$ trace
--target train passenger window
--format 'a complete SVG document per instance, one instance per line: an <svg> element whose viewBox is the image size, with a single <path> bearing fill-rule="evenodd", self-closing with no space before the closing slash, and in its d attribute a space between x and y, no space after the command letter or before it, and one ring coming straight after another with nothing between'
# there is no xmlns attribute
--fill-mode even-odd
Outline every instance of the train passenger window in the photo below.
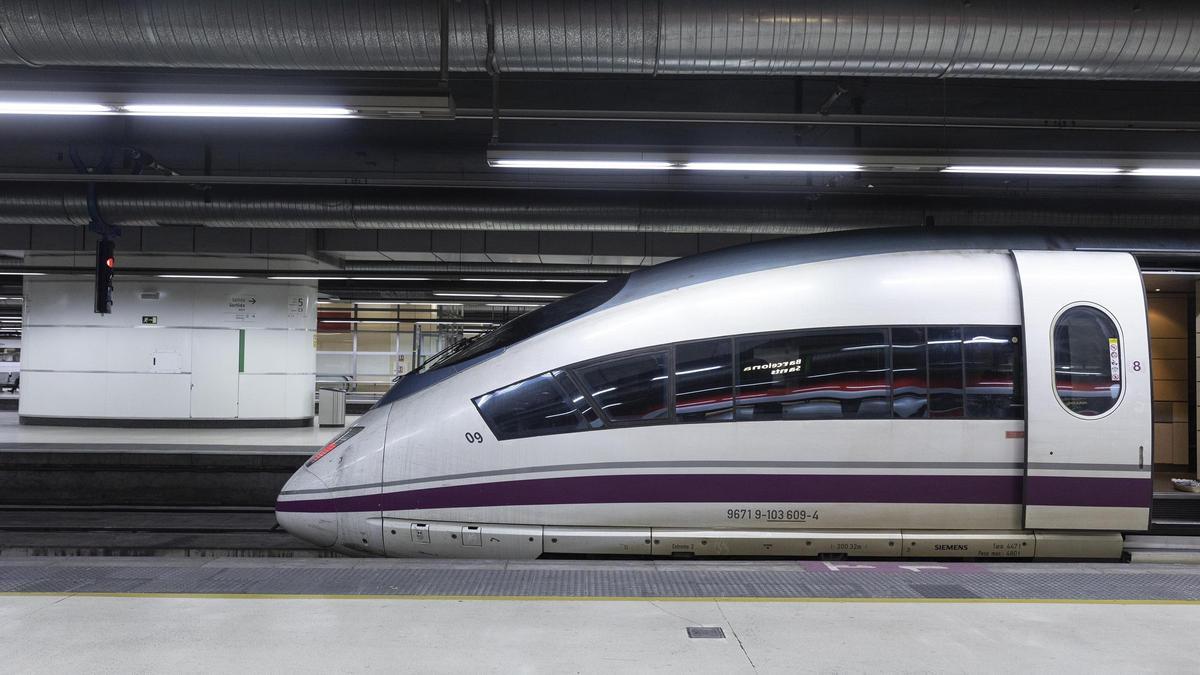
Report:
<svg viewBox="0 0 1200 675"><path fill-rule="evenodd" d="M588 426L581 414L577 403L573 403L556 381L554 374L544 373L473 399L476 407L500 440L532 436L586 430Z"/></svg>
<svg viewBox="0 0 1200 675"><path fill-rule="evenodd" d="M960 418L964 416L962 345L962 329L958 327L930 327L926 330L929 377L929 415L934 418Z"/></svg>
<svg viewBox="0 0 1200 675"><path fill-rule="evenodd" d="M733 384L732 339L719 339L678 345L675 352L675 407L677 419L681 421L732 421Z"/></svg>
<svg viewBox="0 0 1200 675"><path fill-rule="evenodd" d="M738 361L738 382L736 396L736 418L741 420L818 419L854 419L891 417L886 362L887 344L882 330L832 333L800 334L743 338L737 339Z"/></svg>
<svg viewBox="0 0 1200 675"><path fill-rule="evenodd" d="M1102 414L1113 408L1119 398L1122 378L1120 340L1116 326L1107 314L1094 307L1078 306L1064 311L1056 323L1053 332L1055 384L1058 397L1069 410L1081 416L1094 416Z"/></svg>
<svg viewBox="0 0 1200 675"><path fill-rule="evenodd" d="M616 359L577 369L577 375L603 413L611 420L619 422L643 421L665 419L667 415L668 376L666 362L666 354L660 352Z"/></svg>
<svg viewBox="0 0 1200 675"><path fill-rule="evenodd" d="M926 337L924 328L897 327L891 329L892 341L892 362L893 416L897 418L929 418L928 397L928 370Z"/></svg>
<svg viewBox="0 0 1200 675"><path fill-rule="evenodd" d="M965 403L966 417L976 419L1023 419L1024 415L1021 379L1021 359L1017 327L969 326L963 329L963 353L966 399Z"/></svg>

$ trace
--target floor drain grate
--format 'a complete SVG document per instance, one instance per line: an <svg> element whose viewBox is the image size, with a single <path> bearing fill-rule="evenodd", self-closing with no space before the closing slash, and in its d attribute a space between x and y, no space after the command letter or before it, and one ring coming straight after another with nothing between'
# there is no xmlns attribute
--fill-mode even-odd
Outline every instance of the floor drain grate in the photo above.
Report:
<svg viewBox="0 0 1200 675"><path fill-rule="evenodd" d="M718 627L686 627L688 638L709 638L724 639L725 635L722 628Z"/></svg>

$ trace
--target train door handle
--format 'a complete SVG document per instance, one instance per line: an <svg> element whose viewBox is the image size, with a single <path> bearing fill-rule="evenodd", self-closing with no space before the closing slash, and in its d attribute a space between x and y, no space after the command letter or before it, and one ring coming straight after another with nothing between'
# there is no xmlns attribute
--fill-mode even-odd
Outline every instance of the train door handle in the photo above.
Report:
<svg viewBox="0 0 1200 675"><path fill-rule="evenodd" d="M1139 446L1139 469L1144 468L1144 446Z"/></svg>

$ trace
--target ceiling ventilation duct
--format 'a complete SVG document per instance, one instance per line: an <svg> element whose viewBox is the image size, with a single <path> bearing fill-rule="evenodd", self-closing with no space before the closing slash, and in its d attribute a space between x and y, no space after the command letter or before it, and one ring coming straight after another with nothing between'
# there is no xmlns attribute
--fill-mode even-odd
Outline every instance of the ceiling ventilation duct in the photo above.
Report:
<svg viewBox="0 0 1200 675"><path fill-rule="evenodd" d="M787 75L1178 80L1200 80L1200 2L1069 0L1035 3L1000 0L814 0L787 2L768 0L579 0L559 2L507 0L496 3L497 63L503 72L746 75ZM0 3L0 65L349 71L436 71L439 67L439 0L118 0L82 3L77 0L23 0ZM482 0L451 1L449 63L454 71L484 72L487 30Z"/></svg>
<svg viewBox="0 0 1200 675"><path fill-rule="evenodd" d="M964 208L941 200L929 208L915 203L825 199L813 202L801 197L760 196L750 200L710 196L645 193L620 199L595 193L539 192L356 191L223 187L206 193L184 187L101 185L96 206L107 222L118 226L192 226L258 228L332 228L485 231L618 232L785 235L809 234L850 229L935 224L941 226L1034 226L1043 227L1200 228L1200 213L1138 209L1130 211L1082 210L1061 204L1057 209L1017 208ZM8 184L0 197L0 225L88 225L85 186Z"/></svg>

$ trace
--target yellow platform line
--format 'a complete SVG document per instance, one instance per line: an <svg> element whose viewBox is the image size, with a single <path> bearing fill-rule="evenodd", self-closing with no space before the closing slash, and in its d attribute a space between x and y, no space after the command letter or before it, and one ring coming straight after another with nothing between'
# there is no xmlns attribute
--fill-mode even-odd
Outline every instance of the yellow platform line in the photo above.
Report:
<svg viewBox="0 0 1200 675"><path fill-rule="evenodd" d="M580 602L714 602L737 603L896 603L1033 604L1126 605L1200 605L1200 600L1174 599L1095 599L1047 598L974 598L838 597L733 597L718 596L688 597L593 596L583 597L559 596L481 595L300 594L228 593L149 593L127 592L13 592L0 592L0 597L69 597L92 598L161 599L288 600L388 600L421 601Z"/></svg>

